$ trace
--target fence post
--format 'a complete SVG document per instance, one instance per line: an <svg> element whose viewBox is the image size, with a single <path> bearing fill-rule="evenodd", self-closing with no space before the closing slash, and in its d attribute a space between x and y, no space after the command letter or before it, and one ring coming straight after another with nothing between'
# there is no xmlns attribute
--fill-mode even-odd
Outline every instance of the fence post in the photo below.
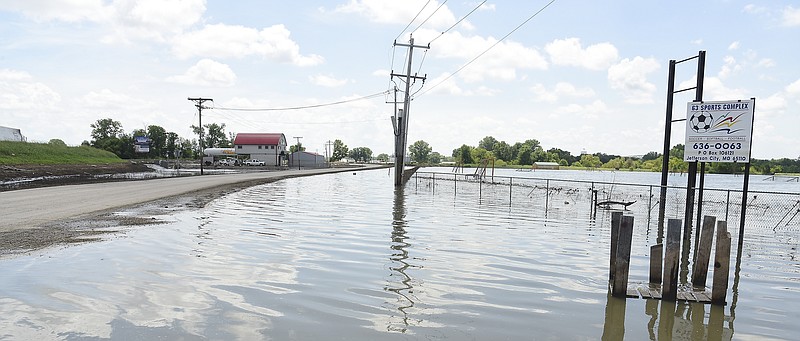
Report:
<svg viewBox="0 0 800 341"><path fill-rule="evenodd" d="M677 297L677 292L679 261L681 242L681 228L682 223L680 219L669 219L667 229L667 237L664 266L662 293L662 300L667 301L675 301Z"/></svg>
<svg viewBox="0 0 800 341"><path fill-rule="evenodd" d="M657 244L650 247L650 267L649 284L662 284L662 275L663 253L664 248L663 244Z"/></svg>
<svg viewBox="0 0 800 341"><path fill-rule="evenodd" d="M612 213L611 222L611 236L610 255L609 278L609 285L613 285L616 273L616 258L618 245L620 225L621 224L622 212L617 211Z"/></svg>
<svg viewBox="0 0 800 341"><path fill-rule="evenodd" d="M512 198L513 182L513 178L509 178L509 206L511 206L512 202Z"/></svg>
<svg viewBox="0 0 800 341"><path fill-rule="evenodd" d="M714 226L717 219L713 216L705 216L702 222L702 229L698 237L699 243L695 250L695 261L692 274L692 284L696 287L705 287L708 271L711 250L714 233Z"/></svg>
<svg viewBox="0 0 800 341"><path fill-rule="evenodd" d="M627 292L628 278L629 272L631 247L634 218L631 216L622 216L619 231L619 237L616 256L615 268L616 266L612 295L616 297L627 297Z"/></svg>
<svg viewBox="0 0 800 341"><path fill-rule="evenodd" d="M712 289L712 304L724 305L727 292L730 263L731 236L727 229L726 221L719 221L717 224L717 240L715 256L714 271Z"/></svg>

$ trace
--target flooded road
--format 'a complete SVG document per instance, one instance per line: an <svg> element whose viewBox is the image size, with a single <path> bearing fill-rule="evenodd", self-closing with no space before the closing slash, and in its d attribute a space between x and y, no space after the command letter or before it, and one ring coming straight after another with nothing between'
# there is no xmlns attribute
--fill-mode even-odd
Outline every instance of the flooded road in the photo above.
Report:
<svg viewBox="0 0 800 341"><path fill-rule="evenodd" d="M157 217L168 224L132 228L108 240L52 249L0 260L0 340L194 339L361 340L389 339L408 340L451 339L459 340L596 339L795 339L800 327L789 318L800 315L800 262L796 257L798 230L761 231L748 240L741 271L731 274L732 290L726 307L636 299L618 300L607 296L609 211L590 218L589 209L574 203L556 210L545 209L540 200L516 201L513 206L478 197L478 189L460 183L457 197L442 184L434 191L422 184L396 191L387 169L289 179L241 190L214 201L202 209ZM646 278L647 256L643 246L653 239L651 230L636 230L631 266L631 280Z"/></svg>

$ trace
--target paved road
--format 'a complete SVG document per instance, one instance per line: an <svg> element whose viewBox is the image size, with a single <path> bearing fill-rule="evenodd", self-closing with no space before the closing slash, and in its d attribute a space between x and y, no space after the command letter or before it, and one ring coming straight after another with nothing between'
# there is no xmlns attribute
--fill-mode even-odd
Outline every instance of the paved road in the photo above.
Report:
<svg viewBox="0 0 800 341"><path fill-rule="evenodd" d="M336 172L372 169L376 167L361 167L357 168L336 168L305 170L295 170L234 174L227 174L155 179L149 180L114 182L39 188L13 191L0 192L0 232L37 227L49 223L95 212L143 203L159 199L232 184L278 178L304 176Z"/></svg>

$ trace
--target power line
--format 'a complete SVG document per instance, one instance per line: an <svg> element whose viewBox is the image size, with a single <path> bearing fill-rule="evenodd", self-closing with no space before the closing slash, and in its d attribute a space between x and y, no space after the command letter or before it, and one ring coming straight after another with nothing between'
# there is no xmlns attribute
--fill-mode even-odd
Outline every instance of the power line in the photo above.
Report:
<svg viewBox="0 0 800 341"><path fill-rule="evenodd" d="M444 34L448 32L459 24L474 12L487 2L487 0L485 0L480 3L468 13L451 26L444 31L438 36L431 40L429 44L431 44Z"/></svg>
<svg viewBox="0 0 800 341"><path fill-rule="evenodd" d="M305 109L316 108L335 105L369 99L388 94L388 90L386 90L381 92L353 99L334 102L321 104L312 105L304 106L286 107L280 108L239 108L217 107L213 107L209 109L216 109L236 111L279 111L298 110Z"/></svg>
<svg viewBox="0 0 800 341"><path fill-rule="evenodd" d="M410 26L417 18L428 5L429 4L431 0L428 0L425 4L414 17L400 33L394 40L396 41L398 39L402 36Z"/></svg>
<svg viewBox="0 0 800 341"><path fill-rule="evenodd" d="M443 83L451 78L456 74L464 69L496 46L520 28L539 14L556 1L557 0L552 0L544 6L504 36L478 55L451 74L431 87L427 90L421 93L420 96L425 94Z"/></svg>
<svg viewBox="0 0 800 341"><path fill-rule="evenodd" d="M446 4L448 0L444 0L429 16L412 31L412 34L418 30L420 28L440 9Z"/></svg>

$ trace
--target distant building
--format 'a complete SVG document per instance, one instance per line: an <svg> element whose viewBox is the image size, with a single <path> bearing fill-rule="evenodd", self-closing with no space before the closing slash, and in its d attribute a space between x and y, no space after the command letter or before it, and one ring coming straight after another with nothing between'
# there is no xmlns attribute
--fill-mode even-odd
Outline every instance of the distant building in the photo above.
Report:
<svg viewBox="0 0 800 341"><path fill-rule="evenodd" d="M324 156L316 153L304 151L296 152L291 154L289 159L290 167L293 167L297 168L301 167L310 168L322 168L327 166L327 164Z"/></svg>
<svg viewBox="0 0 800 341"><path fill-rule="evenodd" d="M19 129L0 126L0 141L14 141L23 142L26 140Z"/></svg>
<svg viewBox="0 0 800 341"><path fill-rule="evenodd" d="M532 168L535 169L542 169L557 170L561 167L558 163L552 162L534 162Z"/></svg>
<svg viewBox="0 0 800 341"><path fill-rule="evenodd" d="M284 134L280 133L238 133L233 142L236 154L241 155L249 155L249 159L257 159L263 161L268 165L273 165L277 166L281 165L280 156L288 154L286 138Z"/></svg>

